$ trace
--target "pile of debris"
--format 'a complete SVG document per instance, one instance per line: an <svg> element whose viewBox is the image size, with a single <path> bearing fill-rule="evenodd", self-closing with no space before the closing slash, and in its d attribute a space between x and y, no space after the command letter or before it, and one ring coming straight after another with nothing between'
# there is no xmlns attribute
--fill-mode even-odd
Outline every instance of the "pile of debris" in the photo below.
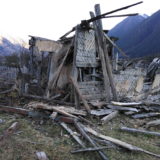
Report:
<svg viewBox="0 0 160 160"><path fill-rule="evenodd" d="M95 6L95 14L90 11L91 19L82 22L62 37L59 41L55 41L43 38L32 36L29 43L31 52L30 57L29 66L23 66L24 69L19 71L16 83L12 89L0 94L5 94L16 89L21 97L38 100L38 102L31 102L20 108L10 107L0 105L0 111L10 112L27 116L47 119L51 119L67 131L79 145L81 148L71 153L87 152L94 151L98 152L102 159L107 160L108 158L102 150L110 148L124 148L130 151L137 152L142 152L160 158L160 155L148 151L117 139L103 135L97 131L96 126L90 119L98 118L102 125L107 123L118 115L123 114L135 119L147 118L160 116L160 58L155 58L134 60L122 59L118 60L113 51L114 46L123 56L127 55L114 43L113 38L108 37L103 30L101 18L109 18L105 15L139 4L137 3L108 13L102 14L101 13L99 4ZM160 136L160 133L132 128L122 127L121 130L129 132L146 134ZM146 128L153 126L160 125L160 119L145 123ZM71 31L75 31L74 37L66 37ZM71 129L75 125L76 131ZM40 153L37 153L37 156L41 157ZM82 141L81 136L86 140ZM4 138L4 134L0 139ZM7 130L6 135L9 134Z"/></svg>

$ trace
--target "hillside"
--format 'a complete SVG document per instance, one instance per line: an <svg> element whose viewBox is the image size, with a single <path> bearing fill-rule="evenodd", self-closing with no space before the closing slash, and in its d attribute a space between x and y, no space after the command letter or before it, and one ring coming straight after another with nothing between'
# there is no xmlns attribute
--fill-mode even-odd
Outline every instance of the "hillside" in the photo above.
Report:
<svg viewBox="0 0 160 160"><path fill-rule="evenodd" d="M118 42L117 40L117 45L121 48L131 57L139 57L157 54L160 53L160 28L160 20L159 22L160 16L160 10L149 17L147 16L143 16L139 15L134 17L129 17L124 20L114 27L109 33L110 36L115 36L119 38Z"/></svg>

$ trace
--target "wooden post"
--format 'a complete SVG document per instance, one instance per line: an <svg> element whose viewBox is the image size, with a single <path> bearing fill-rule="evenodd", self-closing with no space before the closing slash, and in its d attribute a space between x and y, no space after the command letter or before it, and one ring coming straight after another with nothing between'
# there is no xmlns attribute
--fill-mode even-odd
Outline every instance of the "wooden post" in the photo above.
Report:
<svg viewBox="0 0 160 160"><path fill-rule="evenodd" d="M102 43L101 40L101 36L99 34L96 22L94 20L93 24L95 29L95 33L97 40L97 44L98 50L100 57L101 61L102 69L104 80L104 84L106 95L106 101L109 102L110 100L110 89L109 80L106 68L105 59L103 51L101 44ZM91 18L95 17L93 12L90 12Z"/></svg>
<svg viewBox="0 0 160 160"><path fill-rule="evenodd" d="M77 82L78 74L78 70L76 66L76 62L77 48L77 41L78 29L78 25L76 28L74 42L74 52L73 61L72 76L73 77L75 82ZM72 92L74 96L75 105L77 109L80 109L80 105L78 93L77 93L75 88L73 86L72 88Z"/></svg>
<svg viewBox="0 0 160 160"><path fill-rule="evenodd" d="M110 60L108 54L107 46L106 46L104 37L103 32L102 22L103 21L100 20L96 21L98 30L99 30L99 33L102 40L101 39L103 51L106 62L106 66L108 74L109 80L111 87L111 88L113 95L113 99L118 100L118 99L115 86L114 83L112 72L111 66L110 64ZM96 5L95 6L95 10L96 16L101 15L100 5L98 4Z"/></svg>

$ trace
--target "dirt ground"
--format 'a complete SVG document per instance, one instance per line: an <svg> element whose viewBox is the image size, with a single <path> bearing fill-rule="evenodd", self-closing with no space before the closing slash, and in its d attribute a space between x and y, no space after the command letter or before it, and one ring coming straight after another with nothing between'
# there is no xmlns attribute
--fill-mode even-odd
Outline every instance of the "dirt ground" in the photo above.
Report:
<svg viewBox="0 0 160 160"><path fill-rule="evenodd" d="M0 124L0 135L2 135L4 130L8 128L13 122L19 122L20 125L18 130L13 135L6 139L0 142L0 160L36 160L37 158L35 153L39 151L44 151L50 160L97 160L101 159L96 152L71 154L70 151L80 148L75 141L71 138L69 134L65 131L56 123L50 120L46 120L34 119L28 117L24 117L19 115L0 112L0 119L3 120ZM153 136L148 136L140 134L134 134L122 132L118 129L122 126L132 127L137 128L142 127L149 119L138 120L134 120L121 114L119 116L108 123L104 125L99 124L99 120L97 118L93 118L93 122L97 125L98 130L105 135L113 137L129 143L155 153L160 154L160 144L159 137ZM104 151L110 160L157 160L159 159L152 156L147 155L144 153L135 153L122 149L109 148L104 150ZM160 131L160 127L158 128L150 128L150 130L155 131ZM74 129L74 128L70 123L70 127Z"/></svg>

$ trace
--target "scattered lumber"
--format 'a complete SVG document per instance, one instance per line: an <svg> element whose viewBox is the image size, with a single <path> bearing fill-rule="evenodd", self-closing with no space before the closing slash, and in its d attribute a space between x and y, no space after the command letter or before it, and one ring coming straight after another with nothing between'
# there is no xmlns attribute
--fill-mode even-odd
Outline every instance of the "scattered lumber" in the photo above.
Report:
<svg viewBox="0 0 160 160"><path fill-rule="evenodd" d="M146 128L153 127L151 126L156 126L160 125L160 119L156 119L158 120L151 121L146 124Z"/></svg>
<svg viewBox="0 0 160 160"><path fill-rule="evenodd" d="M160 155L150 152L138 147L134 146L130 144L114 138L107 136L101 134L96 132L96 131L88 127L83 126L83 128L86 132L90 133L95 136L105 140L110 141L115 144L123 148L127 149L131 151L138 152L142 152L147 154L150 155L160 158Z"/></svg>
<svg viewBox="0 0 160 160"><path fill-rule="evenodd" d="M120 130L123 131L129 132L132 133L140 133L148 135L160 136L160 133L158 132L154 132L140 129L131 128L125 127L121 127Z"/></svg>
<svg viewBox="0 0 160 160"><path fill-rule="evenodd" d="M43 105L47 105L47 110L54 110L54 108L55 108L62 111L72 114L82 116L86 116L87 114L87 112L83 110L79 110L74 108L75 107L63 106L58 106L48 105L43 103ZM32 103L28 105L28 106L32 108Z"/></svg>
<svg viewBox="0 0 160 160"><path fill-rule="evenodd" d="M103 147L89 148L82 149L71 151L71 153L75 154L74 153L87 152L95 151L111 148L107 146L108 147Z"/></svg>
<svg viewBox="0 0 160 160"><path fill-rule="evenodd" d="M85 144L81 141L79 137L76 135L75 134L68 126L66 126L68 125L63 122L61 122L60 125L68 132L79 145L83 148L85 148Z"/></svg>
<svg viewBox="0 0 160 160"><path fill-rule="evenodd" d="M111 120L117 116L119 112L117 111L115 111L106 116L101 119L101 120L103 124L106 123Z"/></svg>
<svg viewBox="0 0 160 160"><path fill-rule="evenodd" d="M19 127L19 123L17 122L16 122L12 123L12 124L7 130L6 129L1 137L0 135L0 142L5 139L9 137L16 131L17 131L17 130Z"/></svg>
<svg viewBox="0 0 160 160"><path fill-rule="evenodd" d="M149 112L151 113L148 113L136 114L131 117L135 119L142 118L146 118L153 117L160 116L160 113L156 112L152 112L153 113Z"/></svg>
<svg viewBox="0 0 160 160"><path fill-rule="evenodd" d="M60 109L57 108L59 107L54 106L50 106L46 104L42 103L31 103L33 104L29 104L28 107L31 107L35 109L41 109L53 111L60 113L60 114L74 118L78 118L77 117L67 112Z"/></svg>
<svg viewBox="0 0 160 160"><path fill-rule="evenodd" d="M93 139L92 141L92 138L87 134L82 125L80 122L75 121L75 123L74 123L76 127L85 139L89 142L90 142L90 144L94 147L99 147ZM108 159L105 154L101 151L97 151L102 158L104 160L108 160Z"/></svg>

